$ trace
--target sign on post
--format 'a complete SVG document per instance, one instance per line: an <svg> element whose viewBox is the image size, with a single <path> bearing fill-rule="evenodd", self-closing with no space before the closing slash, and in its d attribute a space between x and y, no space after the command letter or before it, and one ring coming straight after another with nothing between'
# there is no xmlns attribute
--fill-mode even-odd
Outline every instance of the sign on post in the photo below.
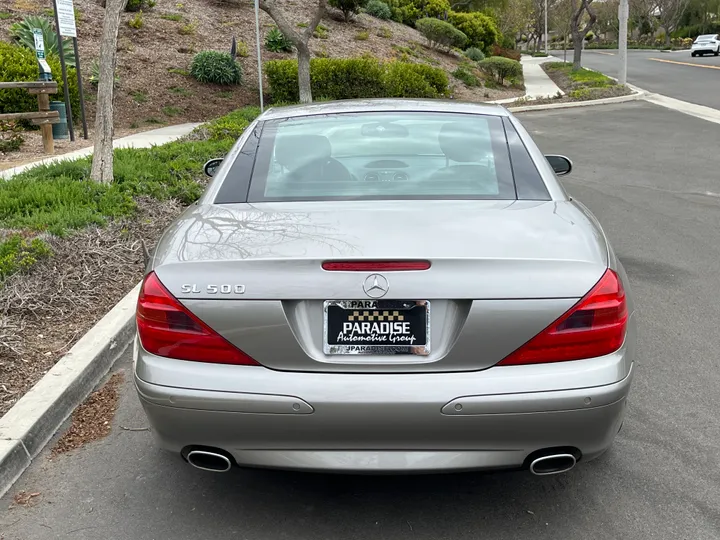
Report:
<svg viewBox="0 0 720 540"><path fill-rule="evenodd" d="M44 39L43 34L41 29L34 28L33 30L34 44L35 42L36 57L39 59L44 59L45 57Z"/></svg>
<svg viewBox="0 0 720 540"><path fill-rule="evenodd" d="M75 20L73 0L55 0L55 3L57 15L58 28L60 35L66 37L77 38L77 34Z"/></svg>

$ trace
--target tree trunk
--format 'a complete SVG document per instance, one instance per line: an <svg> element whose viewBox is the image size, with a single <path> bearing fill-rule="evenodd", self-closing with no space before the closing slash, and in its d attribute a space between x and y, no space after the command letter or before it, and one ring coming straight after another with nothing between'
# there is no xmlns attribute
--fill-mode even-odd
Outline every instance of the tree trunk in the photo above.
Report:
<svg viewBox="0 0 720 540"><path fill-rule="evenodd" d="M96 113L94 151L91 172L91 178L95 181L102 183L111 183L113 179L113 136L114 132L113 117L113 106L115 75L117 55L117 42L120 18L120 14L124 7L127 0L107 0L105 11L99 63L99 76Z"/></svg>
<svg viewBox="0 0 720 540"><path fill-rule="evenodd" d="M573 42L574 48L573 61L573 65L572 70L575 71L580 70L582 67L581 63L582 53L582 38L579 33L573 31Z"/></svg>
<svg viewBox="0 0 720 540"><path fill-rule="evenodd" d="M310 51L307 45L303 43L297 47L298 61L299 98L301 103L311 103L312 101L311 81L310 70Z"/></svg>
<svg viewBox="0 0 720 540"><path fill-rule="evenodd" d="M278 28L293 44L297 51L298 57L298 78L300 103L312 103L312 96L310 80L310 60L311 54L308 45L310 39L321 20L326 8L327 0L317 0L317 7L314 16L303 33L297 32L294 25L286 18L284 13L277 5L275 0L259 0L259 7L269 15L275 22Z"/></svg>
<svg viewBox="0 0 720 540"><path fill-rule="evenodd" d="M592 28L597 19L595 12L591 9L590 4L593 0L581 0L579 8L574 12L571 21L571 30L573 38L574 51L573 60L573 65L572 70L575 71L582 69L581 61L583 48L585 37ZM583 16L583 12L587 12L588 16L588 20L583 29L580 29L580 22Z"/></svg>

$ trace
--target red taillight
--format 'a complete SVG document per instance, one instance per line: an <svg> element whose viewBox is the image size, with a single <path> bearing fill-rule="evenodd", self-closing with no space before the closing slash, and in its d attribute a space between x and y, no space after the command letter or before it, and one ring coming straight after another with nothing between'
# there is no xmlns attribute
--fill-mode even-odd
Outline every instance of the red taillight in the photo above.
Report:
<svg viewBox="0 0 720 540"><path fill-rule="evenodd" d="M145 278L138 299L136 317L139 338L145 350L156 355L175 359L214 363L249 365L259 365L256 361L235 347L187 310L161 283L153 271Z"/></svg>
<svg viewBox="0 0 720 540"><path fill-rule="evenodd" d="M351 271L368 272L391 271L412 271L425 270L429 269L431 265L429 261L327 261L322 263L322 268L327 271Z"/></svg>
<svg viewBox="0 0 720 540"><path fill-rule="evenodd" d="M608 269L601 279L585 297L559 319L502 361L497 365L516 365L567 361L598 357L614 352L620 348L624 342L628 317L625 292L620 279L614 271Z"/></svg>

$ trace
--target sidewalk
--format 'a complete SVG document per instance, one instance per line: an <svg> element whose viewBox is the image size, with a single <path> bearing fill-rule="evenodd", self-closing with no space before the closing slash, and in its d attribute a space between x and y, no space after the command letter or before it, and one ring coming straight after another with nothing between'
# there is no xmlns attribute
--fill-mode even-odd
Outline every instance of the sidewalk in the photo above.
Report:
<svg viewBox="0 0 720 540"><path fill-rule="evenodd" d="M128 147L145 148L170 142L188 134L200 124L196 123L186 123L143 132L114 140L112 145L116 148L124 148ZM56 155L37 161L2 171L0 171L0 178L7 179L14 175L39 165L56 162L64 160L71 160L90 155L93 153L94 148L92 146L64 154Z"/></svg>
<svg viewBox="0 0 720 540"><path fill-rule="evenodd" d="M553 57L533 57L523 55L521 59L523 70L527 99L539 99L543 98L554 97L559 93L564 94L561 90L542 69L541 64L551 61L558 61Z"/></svg>
<svg viewBox="0 0 720 540"><path fill-rule="evenodd" d="M545 57L532 57L527 55L523 55L520 60L523 70L523 74L526 93L521 99L531 100L554 97L559 93L564 96L564 93L549 77L542 68L540 64L550 61L558 61L553 56ZM502 104L515 102L518 98L509 98L502 100L492 102Z"/></svg>

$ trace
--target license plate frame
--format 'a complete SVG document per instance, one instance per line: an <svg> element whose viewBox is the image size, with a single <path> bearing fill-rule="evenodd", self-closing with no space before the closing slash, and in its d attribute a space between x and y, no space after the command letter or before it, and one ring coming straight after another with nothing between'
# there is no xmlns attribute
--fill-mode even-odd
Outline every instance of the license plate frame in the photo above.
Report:
<svg viewBox="0 0 720 540"><path fill-rule="evenodd" d="M431 350L431 302L426 300L326 300L324 304L323 323L323 350L326 355L375 355L379 356L398 355L425 356L429 355ZM331 312L337 312L337 308L347 312L352 311L358 313L348 313L348 320L350 315L364 318L355 322L385 323L390 322L405 322L404 317L410 315L410 311L420 308L424 310L424 314L417 312L412 315L414 319L423 314L425 319L411 327L411 335L400 334L391 338L398 341L381 344L376 340L369 344L365 341L340 343L340 335L335 339L330 339L330 320ZM386 334L380 334L385 335L389 341L392 335ZM413 336L416 341L408 342ZM343 318L342 322L352 322ZM332 325L337 328L337 322ZM369 316L369 320L363 320Z"/></svg>

